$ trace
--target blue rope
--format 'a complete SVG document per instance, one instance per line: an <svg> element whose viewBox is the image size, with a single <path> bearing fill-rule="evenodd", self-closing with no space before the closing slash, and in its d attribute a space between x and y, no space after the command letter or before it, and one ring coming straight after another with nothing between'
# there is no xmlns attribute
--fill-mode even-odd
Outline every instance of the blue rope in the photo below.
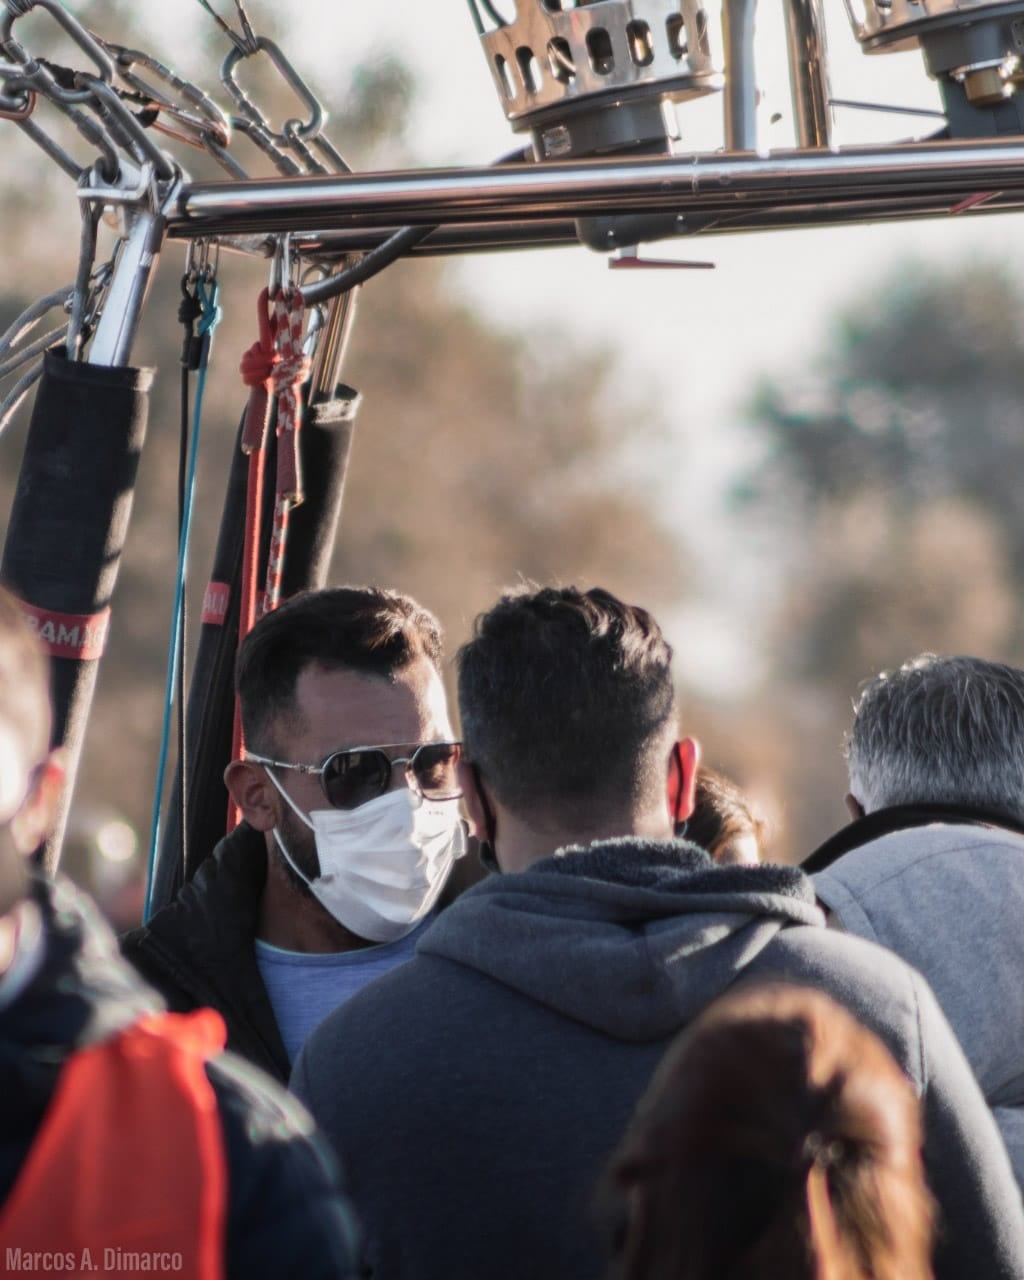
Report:
<svg viewBox="0 0 1024 1280"><path fill-rule="evenodd" d="M222 316L222 311L217 302L218 286L215 278L208 280L201 278L196 283L196 292L201 311L197 327L197 336L201 344L193 414L192 435L187 466L186 494L179 543L177 572L165 692L165 705L152 817L144 919L147 923L151 916L156 864L161 828L161 812L177 683L178 655L181 638L187 564L193 507L202 408L210 350L214 331ZM184 690L179 690L178 696L184 697Z"/></svg>

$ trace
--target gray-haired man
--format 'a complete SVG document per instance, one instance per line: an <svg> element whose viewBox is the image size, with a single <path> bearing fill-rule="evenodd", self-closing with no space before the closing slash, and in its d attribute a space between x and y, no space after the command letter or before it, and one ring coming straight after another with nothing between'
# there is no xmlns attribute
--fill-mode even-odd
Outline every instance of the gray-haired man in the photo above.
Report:
<svg viewBox="0 0 1024 1280"><path fill-rule="evenodd" d="M1006 1142L1018 1181L1024 1187L1024 891L1024 670L972 657L938 657L927 653L867 683L858 700L846 750L849 779L848 806L855 820L818 849L804 865L835 925L892 949L926 976L963 1046Z"/></svg>

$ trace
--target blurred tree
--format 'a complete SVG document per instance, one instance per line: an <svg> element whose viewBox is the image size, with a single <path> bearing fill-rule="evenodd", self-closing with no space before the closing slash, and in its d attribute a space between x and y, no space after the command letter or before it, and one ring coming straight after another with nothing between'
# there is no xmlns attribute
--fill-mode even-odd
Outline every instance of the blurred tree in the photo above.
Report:
<svg viewBox="0 0 1024 1280"><path fill-rule="evenodd" d="M499 332L445 291L445 266L419 261L401 265L368 292L349 364L368 399L354 445L352 484L347 493L335 566L342 579L392 582L419 593L441 614L453 639L464 634L471 615L492 601L497 589L520 576L542 580L596 580L644 599L668 601L682 588L680 551L652 513L639 485L624 485L617 460L641 439L652 449L651 472L668 449L653 411L641 404L626 425L605 408L616 367L611 355L573 349L564 339L542 334L532 340Z"/></svg>
<svg viewBox="0 0 1024 1280"><path fill-rule="evenodd" d="M799 857L843 821L838 802L845 787L838 747L850 718L850 700L860 681L921 651L969 652L1019 663L1024 662L1024 615L1019 587L1024 569L1024 511L1017 494L1024 463L1024 441L1019 408L1024 392L1024 373L1019 354L1024 333L1024 294L999 266L974 263L941 271L910 264L839 319L832 345L809 375L784 382L767 380L757 389L747 418L762 447L762 458L735 489L736 506L776 547L779 567L776 606L767 624L778 711L798 747L786 753L794 849Z"/></svg>
<svg viewBox="0 0 1024 1280"><path fill-rule="evenodd" d="M973 263L939 272L920 263L904 266L890 281L839 319L831 349L806 387L765 381L755 396L749 418L768 443L767 458L750 490L763 496L778 485L809 510L870 490L899 494L903 504L917 505L934 497L957 495L994 507L1012 542L1016 564L1024 553L1024 515L1013 494L1018 465L1024 461L1024 435L1019 428L1019 406L1024 387L1024 372L1019 357L1024 331L1024 294L1002 266Z"/></svg>

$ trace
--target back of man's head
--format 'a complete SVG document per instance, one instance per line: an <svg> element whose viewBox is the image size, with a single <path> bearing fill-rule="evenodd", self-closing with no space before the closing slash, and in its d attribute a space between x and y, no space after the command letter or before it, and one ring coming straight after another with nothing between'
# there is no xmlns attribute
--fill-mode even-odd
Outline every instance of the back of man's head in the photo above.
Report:
<svg viewBox="0 0 1024 1280"><path fill-rule="evenodd" d="M520 589L506 593L490 611L477 617L473 637L458 653L458 689L465 755L479 770L501 804L518 815L593 828L606 818L665 794L666 756L675 731L671 649L652 616L641 608L624 604L604 589Z"/></svg>
<svg viewBox="0 0 1024 1280"><path fill-rule="evenodd" d="M900 804L951 804L995 810L1024 821L1024 670L968 656L940 657L926 653L904 664L899 670L880 674L865 685L855 705L855 720L846 745L850 791L866 813Z"/></svg>
<svg viewBox="0 0 1024 1280"><path fill-rule="evenodd" d="M332 670L343 669L387 679L421 656L439 668L442 654L442 633L437 619L408 595L373 587L341 587L301 593L258 621L241 646L235 670L244 733L249 746L264 746L272 722L292 712L298 676L310 665Z"/></svg>

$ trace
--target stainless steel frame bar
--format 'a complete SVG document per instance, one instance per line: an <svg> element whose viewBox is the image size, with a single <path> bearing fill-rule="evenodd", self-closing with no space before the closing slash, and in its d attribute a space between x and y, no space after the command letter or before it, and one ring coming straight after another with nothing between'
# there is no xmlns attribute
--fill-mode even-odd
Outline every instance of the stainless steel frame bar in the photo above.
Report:
<svg viewBox="0 0 1024 1280"><path fill-rule="evenodd" d="M88 362L95 365L116 366L128 363L146 299L164 239L165 221L158 212L146 210L133 214L133 224L128 237L122 244L107 298L89 350Z"/></svg>
<svg viewBox="0 0 1024 1280"><path fill-rule="evenodd" d="M826 148L831 145L832 127L831 98L822 0L785 0L785 14L792 101L800 148Z"/></svg>
<svg viewBox="0 0 1024 1280"><path fill-rule="evenodd" d="M951 207L975 194L1024 190L1024 142L924 143L884 148L852 148L841 153L789 151L768 156L720 154L478 169L393 172L187 185L168 217L168 232L180 238L310 231L360 231L427 222L450 227L475 225L479 244L481 224L494 223L496 238L508 240L510 224L540 220L538 240L550 239L552 224L583 216L671 210L680 215L733 210L737 215L776 207L846 202L850 221L869 215L871 202L905 202L905 218L919 217L918 208L931 209L937 199ZM515 241L525 247L533 241L516 233Z"/></svg>
<svg viewBox="0 0 1024 1280"><path fill-rule="evenodd" d="M757 104L757 79L754 41L757 0L724 0L722 11L723 37L726 61L726 81L723 92L724 104L724 133L726 149L731 152L757 152L759 148ZM799 0L788 0L786 12Z"/></svg>
<svg viewBox="0 0 1024 1280"><path fill-rule="evenodd" d="M755 206L741 209L736 205L705 209L686 217L674 239L685 239L698 235L831 226L843 224L949 217L952 211L949 198L941 196L915 196L913 210L909 212L906 200L823 201L815 204ZM536 222L502 224L496 222L465 229L457 227L443 229L410 251L411 258L528 248L579 246L573 222L543 224L548 229L543 239L535 234ZM343 260L351 254L365 252L380 245L394 229L365 228L316 232L298 232L291 237L292 251L323 263ZM1002 192L961 216L1024 210L1024 183L1019 189ZM223 247L247 253L270 253L273 241L253 236L236 242L226 241Z"/></svg>
<svg viewBox="0 0 1024 1280"><path fill-rule="evenodd" d="M422 242L409 250L409 256L437 256L518 249L579 245L575 222L569 218L506 223L497 221L477 224L460 224L436 229ZM291 248L302 257L316 260L338 258L354 253L364 253L379 246L400 228L369 228L349 227L342 229L315 229L292 232L290 239ZM222 249L249 255L272 256L275 240L269 235L252 234L219 238ZM169 236L179 240L194 238L197 234L192 225L178 221Z"/></svg>

